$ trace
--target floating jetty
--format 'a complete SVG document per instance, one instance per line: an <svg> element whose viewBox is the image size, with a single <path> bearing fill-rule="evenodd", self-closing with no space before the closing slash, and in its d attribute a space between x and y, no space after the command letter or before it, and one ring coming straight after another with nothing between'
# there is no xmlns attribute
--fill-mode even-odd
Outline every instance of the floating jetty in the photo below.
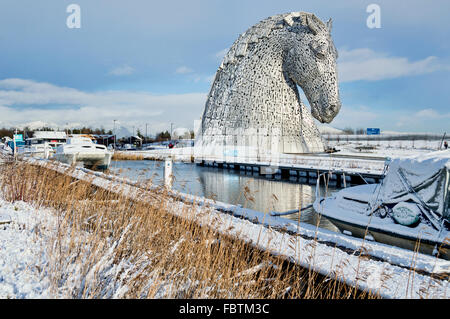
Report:
<svg viewBox="0 0 450 319"><path fill-rule="evenodd" d="M341 187L347 182L354 184L359 184L367 182L377 183L382 179L385 165L387 159L380 157L351 156L347 155L313 154L300 154L296 155L288 154L284 154L275 161L264 159L253 160L245 158L231 159L195 159L196 164L202 166L212 166L220 168L225 168L237 170L248 170L257 172L261 175L268 175L272 177L279 174L283 178L288 178L292 176L309 179L314 178L314 183L317 176L323 173L328 173L335 182L337 187Z"/></svg>
<svg viewBox="0 0 450 319"><path fill-rule="evenodd" d="M127 154L138 155L143 159L164 160L169 156L175 161L193 162L200 166L210 166L224 169L243 170L255 172L261 175L272 177L279 175L283 178L295 177L299 178L314 179L314 184L317 177L323 173L329 173L332 180L336 182L337 187L345 186L348 181L351 184L360 184L368 182L373 183L378 183L383 177L387 157L383 157L356 155L345 155L324 153L312 154L279 154L279 156L273 157L226 156L206 157L198 155L194 147L188 147L186 148L180 148L145 151L128 151Z"/></svg>

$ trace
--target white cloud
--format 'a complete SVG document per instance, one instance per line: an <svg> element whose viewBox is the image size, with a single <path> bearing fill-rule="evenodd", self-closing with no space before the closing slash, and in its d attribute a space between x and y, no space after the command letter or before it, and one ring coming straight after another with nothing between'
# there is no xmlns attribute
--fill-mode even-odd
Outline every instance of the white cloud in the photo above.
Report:
<svg viewBox="0 0 450 319"><path fill-rule="evenodd" d="M60 127L64 126L68 123L80 123L84 126L90 126L112 128L114 120L119 120L123 126L133 126L140 127L141 131L145 129L146 122L150 133L169 128L171 122L184 127L193 127L193 121L199 118L202 114L206 99L206 93L200 93L156 95L146 92L124 91L108 91L86 92L71 88L57 86L52 84L20 79L0 80L0 112L3 121L2 125L16 125L29 122L40 121L47 123L54 123Z"/></svg>
<svg viewBox="0 0 450 319"><path fill-rule="evenodd" d="M431 73L443 68L448 69L448 66L443 66L437 57L431 56L425 58L421 60L411 61L408 58L402 57L389 56L388 54L377 52L367 48L359 48L361 49L347 50L343 49L339 50L338 69L338 74L340 82L350 82L362 80L373 81Z"/></svg>
<svg viewBox="0 0 450 319"><path fill-rule="evenodd" d="M122 76L134 74L135 70L133 67L126 65L118 67L117 67L112 70L108 73L109 75Z"/></svg>
<svg viewBox="0 0 450 319"><path fill-rule="evenodd" d="M436 110L429 108L428 109L424 109L419 111L414 114L415 117L423 118L427 118L431 119L438 118L442 116L444 116L441 114L439 114ZM447 115L448 117L448 114Z"/></svg>
<svg viewBox="0 0 450 319"><path fill-rule="evenodd" d="M182 67L178 67L175 72L178 74L186 74L191 73L194 71L190 68L185 66L180 66Z"/></svg>
<svg viewBox="0 0 450 319"><path fill-rule="evenodd" d="M450 117L450 113L440 113L432 108L426 108L410 114L404 114L398 117L397 121L395 125L398 127L416 127L423 126L424 123L432 123L430 127L437 128L442 124L447 126L441 126L444 127L448 126L447 122Z"/></svg>
<svg viewBox="0 0 450 319"><path fill-rule="evenodd" d="M204 83L212 84L213 81L215 77L215 73L211 75L207 75L200 73L194 72L194 70L184 66L177 68L175 73L179 74L183 74L186 75L186 79L195 83L199 83L206 82Z"/></svg>

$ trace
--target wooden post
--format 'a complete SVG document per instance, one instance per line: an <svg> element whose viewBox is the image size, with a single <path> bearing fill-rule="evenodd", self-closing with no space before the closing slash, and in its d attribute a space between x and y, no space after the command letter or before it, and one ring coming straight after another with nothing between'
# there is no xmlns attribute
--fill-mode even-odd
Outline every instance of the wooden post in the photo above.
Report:
<svg viewBox="0 0 450 319"><path fill-rule="evenodd" d="M336 185L337 187L341 187L342 179L342 175L338 173L336 173Z"/></svg>
<svg viewBox="0 0 450 319"><path fill-rule="evenodd" d="M48 142L45 142L44 145L44 158L46 159L50 158L49 157Z"/></svg>
<svg viewBox="0 0 450 319"><path fill-rule="evenodd" d="M165 187L169 189L172 187L173 179L172 168L173 170L173 161L171 157L170 156L165 159L164 172L164 183Z"/></svg>
<svg viewBox="0 0 450 319"><path fill-rule="evenodd" d="M281 177L284 178L289 178L290 174L290 170L288 169L281 169Z"/></svg>

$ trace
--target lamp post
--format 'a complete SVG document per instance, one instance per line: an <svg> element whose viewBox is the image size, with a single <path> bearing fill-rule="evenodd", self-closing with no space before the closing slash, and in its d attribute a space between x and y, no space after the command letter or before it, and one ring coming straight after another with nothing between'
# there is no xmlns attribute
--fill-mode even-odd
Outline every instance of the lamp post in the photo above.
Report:
<svg viewBox="0 0 450 319"><path fill-rule="evenodd" d="M17 129L16 127L15 132L13 135L13 141L14 151L13 149L14 160L15 160L17 156L16 151L16 139L17 133Z"/></svg>
<svg viewBox="0 0 450 319"><path fill-rule="evenodd" d="M145 144L148 137L147 133L147 129L148 123L146 123L145 126L146 126L145 135Z"/></svg>
<svg viewBox="0 0 450 319"><path fill-rule="evenodd" d="M113 120L114 125L113 127L114 141L114 150L116 150L116 137L115 124L117 120Z"/></svg>

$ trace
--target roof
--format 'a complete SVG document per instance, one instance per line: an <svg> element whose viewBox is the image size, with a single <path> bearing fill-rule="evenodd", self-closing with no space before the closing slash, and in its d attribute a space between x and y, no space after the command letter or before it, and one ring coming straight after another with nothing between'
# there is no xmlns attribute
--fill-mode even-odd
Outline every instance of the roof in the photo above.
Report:
<svg viewBox="0 0 450 319"><path fill-rule="evenodd" d="M33 135L33 138L53 139L66 139L67 137L66 133L62 131L35 131Z"/></svg>

